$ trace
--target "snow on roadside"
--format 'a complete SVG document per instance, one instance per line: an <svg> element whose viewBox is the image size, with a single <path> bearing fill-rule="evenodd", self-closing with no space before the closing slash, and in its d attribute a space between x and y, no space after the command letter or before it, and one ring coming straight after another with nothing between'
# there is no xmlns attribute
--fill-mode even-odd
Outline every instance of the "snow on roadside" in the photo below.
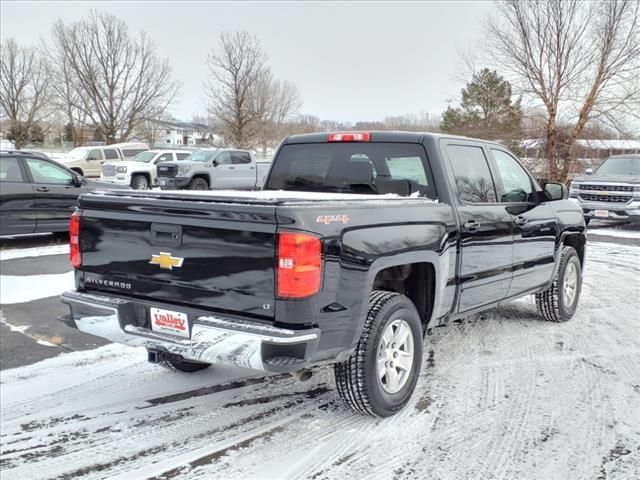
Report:
<svg viewBox="0 0 640 480"><path fill-rule="evenodd" d="M63 244L61 245L53 245L19 249L20 248L3 250L0 251L0 261L3 261L29 257L35 257L49 255L69 254L69 244Z"/></svg>
<svg viewBox="0 0 640 480"><path fill-rule="evenodd" d="M639 274L638 247L595 242L588 247L583 294L578 312L572 322L557 324L540 321L530 300L513 302L438 330L426 338L422 374L412 401L399 415L385 420L358 416L343 406L334 390L330 368L320 368L309 382L299 383L287 376L251 377L251 372L216 366L192 375L178 375L145 362L145 351L113 344L90 351L69 353L22 368L0 371L0 412L2 420L0 459L3 480L54 477L93 479L110 478L222 478L226 479L315 478L419 479L428 478L602 478L624 480L640 477L640 426L637 419L640 370Z"/></svg>
<svg viewBox="0 0 640 480"><path fill-rule="evenodd" d="M594 229L588 229L587 232L588 235L599 235L615 237L623 238L636 239L640 239L640 231L636 231L628 229L599 228L598 229L592 228Z"/></svg>
<svg viewBox="0 0 640 480"><path fill-rule="evenodd" d="M29 302L37 299L50 297L62 294L63 292L74 288L74 272L71 271L60 274L38 275L15 276L13 275L0 275L0 304L11 304Z"/></svg>

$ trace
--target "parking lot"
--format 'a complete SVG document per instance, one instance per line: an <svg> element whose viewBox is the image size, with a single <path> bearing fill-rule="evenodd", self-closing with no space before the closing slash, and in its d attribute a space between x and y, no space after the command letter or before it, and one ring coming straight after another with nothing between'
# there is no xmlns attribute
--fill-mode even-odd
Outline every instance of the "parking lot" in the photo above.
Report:
<svg viewBox="0 0 640 480"><path fill-rule="evenodd" d="M540 320L530 297L434 331L425 341L425 356L420 381L410 406L394 418L379 421L355 415L339 402L328 367L317 369L311 380L301 383L288 376L256 377L254 372L219 366L191 375L178 375L146 362L146 352L104 342L63 326L56 318L67 311L56 296L74 285L64 235L2 239L0 353L3 430L1 440L3 479L58 478L255 478L430 478L558 478L636 479L640 473L640 426L636 417L640 393L640 283L640 228L590 225L583 294L577 316L567 324L550 324Z"/></svg>

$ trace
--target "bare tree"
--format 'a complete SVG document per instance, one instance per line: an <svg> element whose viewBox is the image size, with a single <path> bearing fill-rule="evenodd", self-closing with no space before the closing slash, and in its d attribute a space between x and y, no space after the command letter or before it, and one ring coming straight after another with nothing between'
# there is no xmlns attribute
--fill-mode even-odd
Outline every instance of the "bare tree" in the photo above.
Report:
<svg viewBox="0 0 640 480"><path fill-rule="evenodd" d="M60 111L64 113L73 145L78 146L83 144L85 136L83 127L89 124L82 94L78 89L78 80L63 48L64 44L57 42L50 43L42 41L41 48L48 60L47 66L52 80L51 84L52 104ZM57 23L54 29L59 28Z"/></svg>
<svg viewBox="0 0 640 480"><path fill-rule="evenodd" d="M110 14L91 10L87 17L67 25L60 20L54 25L52 32L55 50L64 58L70 73L70 80L79 97L67 99L104 132L107 143L114 143L117 139L126 140L144 119L146 111L151 110L163 112L178 93L178 85L171 77L171 69L167 60L163 60L157 55L155 45L143 31L136 39L131 35L125 22Z"/></svg>
<svg viewBox="0 0 640 480"><path fill-rule="evenodd" d="M580 0L529 1L507 0L496 3L499 14L487 23L495 59L501 71L507 73L525 95L543 105L545 113L544 137L545 141L544 155L547 160L550 179L566 181L576 158L576 142L590 119L596 118L622 129L621 120L634 116L637 120L640 103L640 2L636 0L611 0L603 2L584 2Z"/></svg>
<svg viewBox="0 0 640 480"><path fill-rule="evenodd" d="M46 108L48 101L49 78L44 61L36 49L20 46L11 38L1 44L0 63L0 105L5 115L11 122L12 141L19 150L29 137L29 133L46 114Z"/></svg>
<svg viewBox="0 0 640 480"><path fill-rule="evenodd" d="M267 154L267 149L274 146L281 139L283 126L289 120L298 112L302 105L302 101L297 88L292 82L275 80L269 69L265 68L255 85L253 99L257 115L256 122L256 132L258 143L263 151L263 155Z"/></svg>
<svg viewBox="0 0 640 480"><path fill-rule="evenodd" d="M209 78L205 85L209 93L211 103L210 108L212 114L220 125L226 140L237 147L250 147L253 139L259 114L256 108L256 102L255 95L258 82L264 77L267 58L257 38L244 30L232 33L221 33L218 48L211 51L207 60L209 71Z"/></svg>

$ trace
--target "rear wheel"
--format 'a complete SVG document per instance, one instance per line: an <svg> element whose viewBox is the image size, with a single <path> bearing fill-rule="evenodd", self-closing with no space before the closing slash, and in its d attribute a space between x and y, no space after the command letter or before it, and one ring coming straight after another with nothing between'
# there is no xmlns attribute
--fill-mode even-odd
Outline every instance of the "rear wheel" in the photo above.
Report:
<svg viewBox="0 0 640 480"><path fill-rule="evenodd" d="M142 190L147 190L149 187L149 182L146 176L142 175L135 175L132 180L131 185L133 189Z"/></svg>
<svg viewBox="0 0 640 480"><path fill-rule="evenodd" d="M193 178L189 184L188 189L191 190L208 190L209 188L208 182L205 179L201 178Z"/></svg>
<svg viewBox="0 0 640 480"><path fill-rule="evenodd" d="M211 364L202 362L196 362L184 360L177 361L173 360L166 360L159 363L163 367L176 372L185 373L190 373L202 370L207 368L211 366Z"/></svg>
<svg viewBox="0 0 640 480"><path fill-rule="evenodd" d="M536 294L536 304L538 311L546 320L556 322L565 322L571 319L577 308L578 303L581 290L582 280L581 266L579 258L575 249L569 246L564 246L561 253L560 265L552 284L547 290Z"/></svg>
<svg viewBox="0 0 640 480"><path fill-rule="evenodd" d="M406 296L397 293L382 291L374 291L370 296L369 309L361 337L353 354L348 360L334 365L334 372L338 393L348 406L357 412L374 416L387 417L399 412L408 402L415 389L422 363L422 327L420 318L414 305Z"/></svg>

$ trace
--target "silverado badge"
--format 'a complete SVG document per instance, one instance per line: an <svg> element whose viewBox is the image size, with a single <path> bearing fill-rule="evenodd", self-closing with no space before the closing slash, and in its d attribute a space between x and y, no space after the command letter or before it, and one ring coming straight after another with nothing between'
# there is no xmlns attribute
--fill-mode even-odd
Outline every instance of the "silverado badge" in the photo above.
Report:
<svg viewBox="0 0 640 480"><path fill-rule="evenodd" d="M162 269L166 269L171 270L175 267L178 268L182 266L184 258L178 257L172 257L171 253L165 252L161 252L157 255L153 254L149 263L151 264L158 265Z"/></svg>

